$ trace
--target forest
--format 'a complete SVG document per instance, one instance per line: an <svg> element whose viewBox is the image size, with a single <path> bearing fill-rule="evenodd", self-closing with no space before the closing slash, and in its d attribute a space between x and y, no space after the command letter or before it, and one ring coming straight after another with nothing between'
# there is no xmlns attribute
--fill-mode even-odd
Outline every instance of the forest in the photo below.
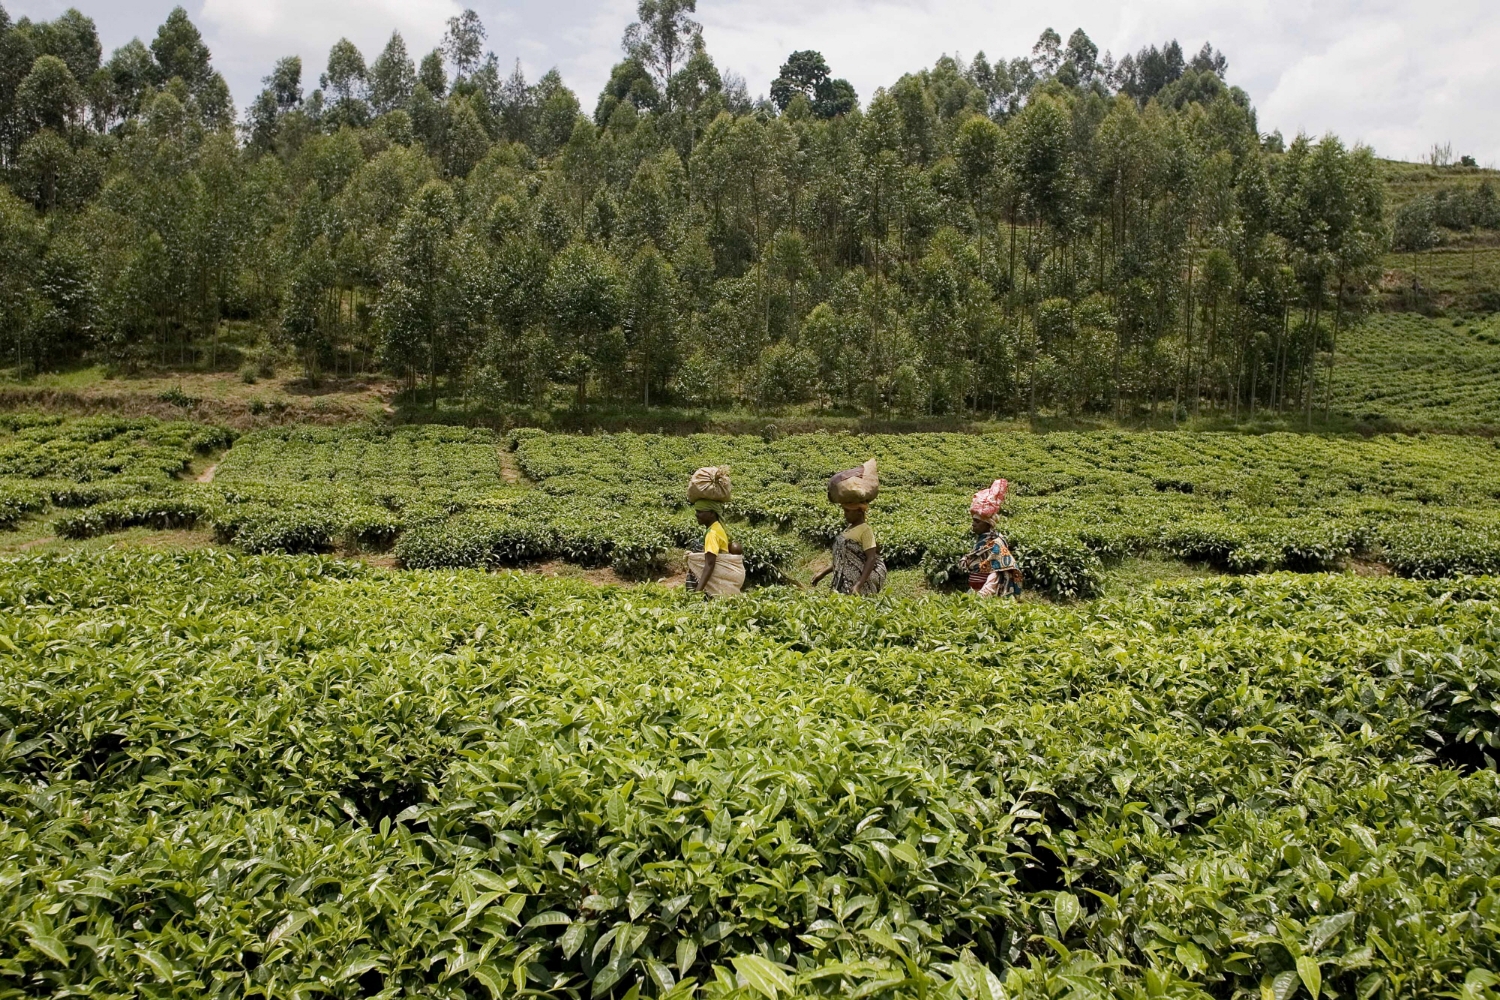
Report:
<svg viewBox="0 0 1500 1000"><path fill-rule="evenodd" d="M792 52L762 98L712 59L690 0L642 0L607 84L589 108L554 70L531 82L486 50L486 27L471 10L451 20L440 49L415 54L397 33L373 59L341 40L319 71L290 56L270 67L261 93L241 112L185 10L105 58L94 22L74 9L49 22L0 17L0 354L20 375L90 362L126 372L161 366L295 363L310 382L376 371L401 379L410 399L460 398L479 407L634 405L808 407L871 415L1217 413L1234 419L1267 411L1312 415L1328 406L1337 339L1368 313L1393 230L1373 151L1333 137L1261 135L1251 97L1228 81L1224 54L1171 41L1115 60L1079 29L1065 39L1051 28L1017 58L948 56L861 96L814 50ZM1414 207L1398 228L1409 243L1427 241L1446 215L1493 213L1492 200ZM252 332L251 353L220 350L225 331Z"/></svg>

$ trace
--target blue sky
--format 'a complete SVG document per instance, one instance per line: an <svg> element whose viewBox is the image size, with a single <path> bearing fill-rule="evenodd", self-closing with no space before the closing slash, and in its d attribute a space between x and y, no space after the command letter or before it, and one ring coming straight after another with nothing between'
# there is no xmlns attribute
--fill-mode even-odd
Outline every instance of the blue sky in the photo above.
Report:
<svg viewBox="0 0 1500 1000"><path fill-rule="evenodd" d="M1045 4L989 0L821 0L699 0L708 45L718 64L744 76L753 94L763 93L789 50L816 47L865 99L876 88L947 53L1015 56L1027 53L1041 30L1051 25L1065 37L1080 25L1101 48L1118 55L1176 36L1190 52L1209 39L1230 58L1230 79L1247 88L1258 105L1262 130L1333 132L1372 145L1382 156L1422 159L1434 143L1452 142L1453 153L1474 155L1485 165L1500 165L1500 3L1490 0L1061 0ZM181 0L206 37L242 108L278 56L301 54L313 83L332 43L346 35L372 58L395 28L401 30L413 52L427 51L440 39L446 18L471 4L486 21L490 47L506 66L519 57L530 79L556 65L589 108L618 56L620 32L633 17L634 0L469 0ZM50 17L72 5L97 21L107 51L139 35L148 40L176 0L1 0L13 16Z"/></svg>

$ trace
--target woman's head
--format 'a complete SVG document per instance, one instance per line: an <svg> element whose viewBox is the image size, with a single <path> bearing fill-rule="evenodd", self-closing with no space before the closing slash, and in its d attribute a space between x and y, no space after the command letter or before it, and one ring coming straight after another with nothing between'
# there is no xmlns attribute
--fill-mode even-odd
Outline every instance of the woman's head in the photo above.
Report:
<svg viewBox="0 0 1500 1000"><path fill-rule="evenodd" d="M972 522L971 529L973 534L980 536L987 534L994 530L992 521L985 519L978 515L972 515Z"/></svg>
<svg viewBox="0 0 1500 1000"><path fill-rule="evenodd" d="M711 526L720 519L723 509L723 504L716 501L700 500L693 503L697 523L705 527Z"/></svg>
<svg viewBox="0 0 1500 1000"><path fill-rule="evenodd" d="M851 525L858 525L865 522L869 504L847 504L842 506L843 511L846 522Z"/></svg>

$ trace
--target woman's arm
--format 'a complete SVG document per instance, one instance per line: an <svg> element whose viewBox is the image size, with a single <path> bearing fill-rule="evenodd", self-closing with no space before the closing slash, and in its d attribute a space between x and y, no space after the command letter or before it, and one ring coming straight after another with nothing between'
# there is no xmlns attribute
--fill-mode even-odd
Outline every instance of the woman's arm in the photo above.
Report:
<svg viewBox="0 0 1500 1000"><path fill-rule="evenodd" d="M831 566L819 572L811 580L810 586L815 586L833 571Z"/></svg>
<svg viewBox="0 0 1500 1000"><path fill-rule="evenodd" d="M878 545L864 552L864 563L861 574L853 589L853 593L857 595L862 593L864 588L877 564L879 556L879 547Z"/></svg>
<svg viewBox="0 0 1500 1000"><path fill-rule="evenodd" d="M716 554L711 552L705 552L704 557L704 573L703 578L699 581L698 590L699 593L705 593L708 585L714 573L716 566Z"/></svg>

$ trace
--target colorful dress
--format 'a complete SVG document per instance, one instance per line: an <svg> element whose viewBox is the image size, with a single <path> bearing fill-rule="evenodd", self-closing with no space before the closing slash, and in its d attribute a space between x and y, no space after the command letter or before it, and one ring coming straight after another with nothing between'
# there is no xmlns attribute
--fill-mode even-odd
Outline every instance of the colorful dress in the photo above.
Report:
<svg viewBox="0 0 1500 1000"><path fill-rule="evenodd" d="M852 594L863 572L866 552L877 547L874 535L868 523L850 527L835 539L832 546L832 587L837 593ZM867 596L878 594L886 582L887 570L882 557L877 556L876 563L866 583L862 595Z"/></svg>
<svg viewBox="0 0 1500 1000"><path fill-rule="evenodd" d="M1018 564L1009 549L1003 536L993 530L976 539L973 549L960 560L960 568L969 574L969 589L984 596L1019 596L1022 591L1023 576Z"/></svg>

